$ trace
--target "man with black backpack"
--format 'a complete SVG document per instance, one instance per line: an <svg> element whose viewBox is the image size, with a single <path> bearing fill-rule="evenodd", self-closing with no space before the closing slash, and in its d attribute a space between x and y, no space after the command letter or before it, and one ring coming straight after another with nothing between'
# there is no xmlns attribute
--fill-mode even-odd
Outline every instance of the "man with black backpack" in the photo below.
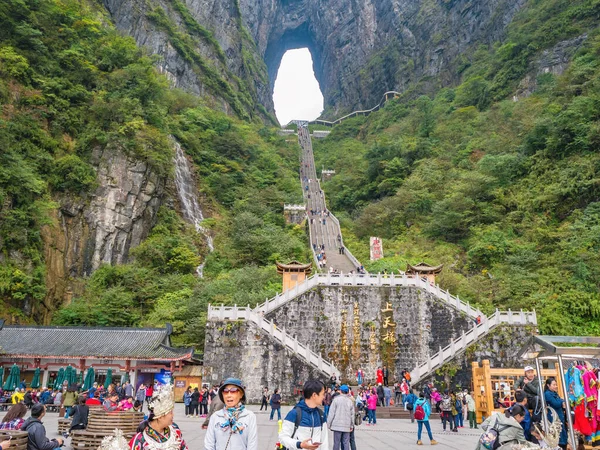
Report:
<svg viewBox="0 0 600 450"><path fill-rule="evenodd" d="M286 416L283 422L281 431L279 435L279 440L282 446L289 450L300 449L316 450L320 448L329 450L327 425L324 419L323 414L319 408L322 405L325 394L325 386L321 381L315 380L309 380L304 384L303 391L303 398Z"/></svg>

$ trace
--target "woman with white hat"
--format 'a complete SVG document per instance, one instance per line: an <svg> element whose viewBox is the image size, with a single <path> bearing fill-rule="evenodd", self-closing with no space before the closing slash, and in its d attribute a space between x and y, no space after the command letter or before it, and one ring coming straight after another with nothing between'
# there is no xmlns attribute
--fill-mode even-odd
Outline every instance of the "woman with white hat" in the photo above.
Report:
<svg viewBox="0 0 600 450"><path fill-rule="evenodd" d="M227 378L219 389L218 396L225 406L213 414L210 419L205 437L205 450L258 450L257 425L255 413L245 408L246 396L241 380L234 378Z"/></svg>

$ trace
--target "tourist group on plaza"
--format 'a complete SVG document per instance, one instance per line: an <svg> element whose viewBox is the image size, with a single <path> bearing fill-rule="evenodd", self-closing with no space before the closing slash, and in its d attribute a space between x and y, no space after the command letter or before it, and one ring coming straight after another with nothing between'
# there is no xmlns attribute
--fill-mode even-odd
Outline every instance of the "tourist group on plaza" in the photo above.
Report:
<svg viewBox="0 0 600 450"><path fill-rule="evenodd" d="M477 450L494 450L502 446L518 445L533 448L568 449L563 399L559 396L557 382L553 377L546 378L542 392L534 369L528 365L511 390L509 384L498 386L494 407L505 411L490 415L481 424L477 423L474 391L439 389L429 382L419 391L412 389L410 371L403 370L398 380L390 384L389 369L382 365L371 378L360 369L355 374L355 384L339 383L334 375L327 381L309 380L304 383L301 397L284 418L280 426L278 449L297 449L356 450L355 430L361 426L376 427L378 407L402 408L416 425L417 445L423 445L422 433L425 428L431 445L437 444L430 425L434 413L438 413L444 432L456 433L468 423L470 429L482 429ZM175 400L172 384L139 385L136 389L128 381L99 387L97 383L84 392L78 384L59 386L55 389L28 389L24 380L13 392L0 392L0 404L8 409L0 423L0 430L19 430L28 433L27 450L53 450L64 445L64 441L73 430L86 430L91 408L97 408L109 415L135 411L145 414L132 438L117 431L104 439L101 446L102 450L187 450L183 434L173 420ZM206 429L204 444L205 450L258 450L258 430L256 416L247 406L245 386L239 378L228 378L218 386L198 388L188 387L183 396L186 417L203 417L202 428ZM48 439L43 423L44 415L53 408L72 420L62 438ZM270 420L281 420L282 397L278 389L271 391L266 386L262 393L260 411L270 409ZM588 386L594 371L581 369L567 378L585 394L583 386ZM578 431L584 425L586 410L575 411ZM554 433L542 433L541 421L546 419L553 424ZM544 419L540 401L542 396L553 412ZM10 440L0 442L2 450L9 449ZM328 431L333 431L333 441L330 446Z"/></svg>

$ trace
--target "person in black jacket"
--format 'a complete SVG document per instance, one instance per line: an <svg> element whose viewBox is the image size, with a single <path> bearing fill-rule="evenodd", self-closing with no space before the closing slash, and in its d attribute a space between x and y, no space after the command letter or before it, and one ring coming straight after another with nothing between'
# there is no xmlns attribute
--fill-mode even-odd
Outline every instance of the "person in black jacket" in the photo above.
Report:
<svg viewBox="0 0 600 450"><path fill-rule="evenodd" d="M81 394L78 398L77 403L73 408L73 416L69 433L70 434L72 430L77 429L85 429L87 428L89 412L89 407L85 404L87 399L83 396ZM67 436L62 435L66 438Z"/></svg>
<svg viewBox="0 0 600 450"><path fill-rule="evenodd" d="M63 440L59 438L50 440L47 437L45 428L41 420L44 416L46 412L46 408L43 404L37 403L32 406L31 411L31 417L26 420L20 431L24 431L28 433L28 437L27 450L53 450L63 445Z"/></svg>
<svg viewBox="0 0 600 450"><path fill-rule="evenodd" d="M275 389L273 395L271 395L270 400L270 405L272 409L270 415L270 420L273 420L274 414L277 410L278 420L281 420L281 396L278 389Z"/></svg>
<svg viewBox="0 0 600 450"><path fill-rule="evenodd" d="M190 415L193 416L198 417L199 415L199 408L200 394L198 388L196 387L193 392L191 396L190 409Z"/></svg>

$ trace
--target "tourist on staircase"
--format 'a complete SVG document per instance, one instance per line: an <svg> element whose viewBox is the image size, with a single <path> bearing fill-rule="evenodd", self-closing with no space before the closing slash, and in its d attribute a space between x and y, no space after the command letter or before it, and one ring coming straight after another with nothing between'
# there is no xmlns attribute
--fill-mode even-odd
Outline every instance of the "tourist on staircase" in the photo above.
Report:
<svg viewBox="0 0 600 450"><path fill-rule="evenodd" d="M425 398L422 391L419 398L415 403L414 408L414 418L418 421L417 440L417 445L423 445L421 438L423 426L426 428L431 445L436 445L437 441L434 440L429 421L429 419L431 412L431 407L429 403Z"/></svg>

